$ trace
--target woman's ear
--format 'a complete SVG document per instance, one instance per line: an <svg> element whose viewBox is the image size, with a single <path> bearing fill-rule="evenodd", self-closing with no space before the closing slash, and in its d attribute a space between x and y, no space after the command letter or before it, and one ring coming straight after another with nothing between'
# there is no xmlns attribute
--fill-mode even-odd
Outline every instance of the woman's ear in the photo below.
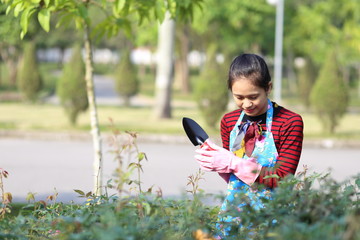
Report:
<svg viewBox="0 0 360 240"><path fill-rule="evenodd" d="M272 83L271 80L268 84L268 87L266 93L269 94L270 94L270 93L272 89Z"/></svg>

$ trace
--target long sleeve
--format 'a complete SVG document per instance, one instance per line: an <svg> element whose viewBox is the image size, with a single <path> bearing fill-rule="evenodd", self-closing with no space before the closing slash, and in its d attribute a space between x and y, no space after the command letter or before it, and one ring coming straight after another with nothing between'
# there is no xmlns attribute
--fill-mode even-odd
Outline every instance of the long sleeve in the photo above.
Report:
<svg viewBox="0 0 360 240"><path fill-rule="evenodd" d="M281 118L276 118L276 123L274 120L272 130L277 133L274 137L278 152L277 164L273 167L263 167L258 178L256 182L263 184L269 188L273 188L277 186L279 180L289 174L295 174L300 158L302 149L303 137L303 123L302 118L298 115L291 116L287 116L286 121ZM267 176L271 176L276 174L279 178L274 178L263 179Z"/></svg>

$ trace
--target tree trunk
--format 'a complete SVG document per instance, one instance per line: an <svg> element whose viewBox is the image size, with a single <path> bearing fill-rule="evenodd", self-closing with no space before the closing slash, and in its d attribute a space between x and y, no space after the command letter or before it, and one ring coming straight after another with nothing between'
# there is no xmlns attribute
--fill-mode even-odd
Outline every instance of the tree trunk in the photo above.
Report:
<svg viewBox="0 0 360 240"><path fill-rule="evenodd" d="M179 54L179 58L177 62L176 61L175 81L178 81L178 85L182 93L183 93L187 94L191 92L191 89L189 77L189 71L188 56L190 47L189 32L189 25L185 23L181 29L179 35L178 33L180 49Z"/></svg>
<svg viewBox="0 0 360 240"><path fill-rule="evenodd" d="M84 41L85 51L85 67L86 69L85 78L87 89L87 93L89 105L91 125L91 132L93 141L94 159L93 169L94 171L94 187L93 191L97 196L101 195L102 191L101 187L102 183L102 158L101 139L98 119L97 108L95 98L94 87L93 74L92 47L90 37L90 30L88 24L85 24L85 37Z"/></svg>
<svg viewBox="0 0 360 240"><path fill-rule="evenodd" d="M1 46L0 55L8 70L8 85L13 87L16 86L17 71L18 59L18 53L17 49L13 46Z"/></svg>
<svg viewBox="0 0 360 240"><path fill-rule="evenodd" d="M358 98L360 98L360 64L357 65L358 77Z"/></svg>
<svg viewBox="0 0 360 240"><path fill-rule="evenodd" d="M289 86L288 85L289 89L288 95L291 96L293 96L297 94L298 87L297 85L296 78L296 74L294 68L294 63L293 65L294 59L293 52L290 50L288 50L288 52L286 56L287 64L285 64L287 77Z"/></svg>
<svg viewBox="0 0 360 240"><path fill-rule="evenodd" d="M156 77L156 94L155 115L158 118L171 118L171 94L173 78L174 59L173 58L174 47L175 31L175 21L170 18L170 13L166 12L165 18L163 22L159 27L158 42L157 62Z"/></svg>

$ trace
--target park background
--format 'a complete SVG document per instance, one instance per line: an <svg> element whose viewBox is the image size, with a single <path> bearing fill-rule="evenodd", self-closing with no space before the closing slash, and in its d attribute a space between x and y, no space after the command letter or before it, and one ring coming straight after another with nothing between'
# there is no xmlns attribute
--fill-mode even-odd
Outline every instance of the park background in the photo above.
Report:
<svg viewBox="0 0 360 240"><path fill-rule="evenodd" d="M186 144L193 150L185 135L181 122L183 117L191 117L201 124L212 137L219 141L219 120L225 112L235 108L226 89L227 68L232 58L243 52L257 53L265 58L275 80L276 44L276 28L279 11L277 6L265 1L241 1L221 2L210 0L198 2L201 7L194 6L191 16L170 20L163 15L164 21L161 25L150 16L129 15L126 23L115 28L108 22L103 21L106 15L95 7L89 7L84 17L96 31L92 37L93 73L99 128L104 140L113 133L112 124L125 135L125 131L138 132L138 142L158 142L166 148L165 143ZM359 21L360 4L356 1L296 1L286 0L284 4L282 25L283 29L281 76L281 84L274 82L278 96L271 95L280 104L301 114L305 124L304 146L324 148L360 148L360 34ZM52 141L91 140L91 122L84 82L78 82L82 77L72 80L72 76L85 76L84 66L78 58L72 62L74 56L86 58L83 46L83 29L74 27L80 24L77 16L64 20L59 27L54 27L62 16L53 15L47 29L43 19L29 16L26 35L21 38L24 27L14 15L17 9L7 14L6 6L2 4L0 19L1 24L0 67L0 132L3 139L10 138ZM168 55L164 57L159 49L168 41L172 41ZM164 76L159 76L163 65L171 65ZM168 21L171 27L164 30L165 34L159 34ZM189 169L189 175L193 173L193 169ZM140 16L142 23L137 25ZM163 153L160 147L158 153Z"/></svg>
<svg viewBox="0 0 360 240"><path fill-rule="evenodd" d="M219 142L219 120L225 112L235 108L226 89L227 68L234 57L243 52L258 53L268 62L275 83L271 98L280 104L301 114L305 124L304 150L296 176L283 179L264 208L254 209L248 204L237 215L245 228L234 227L236 239L325 239L357 240L360 236L359 214L360 184L358 165L360 128L359 124L360 92L360 2L356 0L278 0L274 1L256 0L226 1L199 0L0 0L0 183L1 198L0 219L0 239L210 239L226 186L214 173L202 173L193 159L195 147L191 145L182 128L181 121L184 116L197 120L215 141ZM247 196L240 196L241 201L248 201Z"/></svg>

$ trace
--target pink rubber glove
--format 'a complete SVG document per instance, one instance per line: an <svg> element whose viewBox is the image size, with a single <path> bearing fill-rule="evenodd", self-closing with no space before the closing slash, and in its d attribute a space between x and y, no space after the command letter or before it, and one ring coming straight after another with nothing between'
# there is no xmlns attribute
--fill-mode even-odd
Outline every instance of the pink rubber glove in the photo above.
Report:
<svg viewBox="0 0 360 240"><path fill-rule="evenodd" d="M245 159L237 157L236 155L229 151L223 148L218 146L212 142L208 139L201 147L201 148L196 150L197 155L195 155L195 158L198 162L201 168L206 171L214 171L220 173L233 173L246 184L251 185L254 183L259 174L262 167L260 164L258 164L254 158Z"/></svg>

